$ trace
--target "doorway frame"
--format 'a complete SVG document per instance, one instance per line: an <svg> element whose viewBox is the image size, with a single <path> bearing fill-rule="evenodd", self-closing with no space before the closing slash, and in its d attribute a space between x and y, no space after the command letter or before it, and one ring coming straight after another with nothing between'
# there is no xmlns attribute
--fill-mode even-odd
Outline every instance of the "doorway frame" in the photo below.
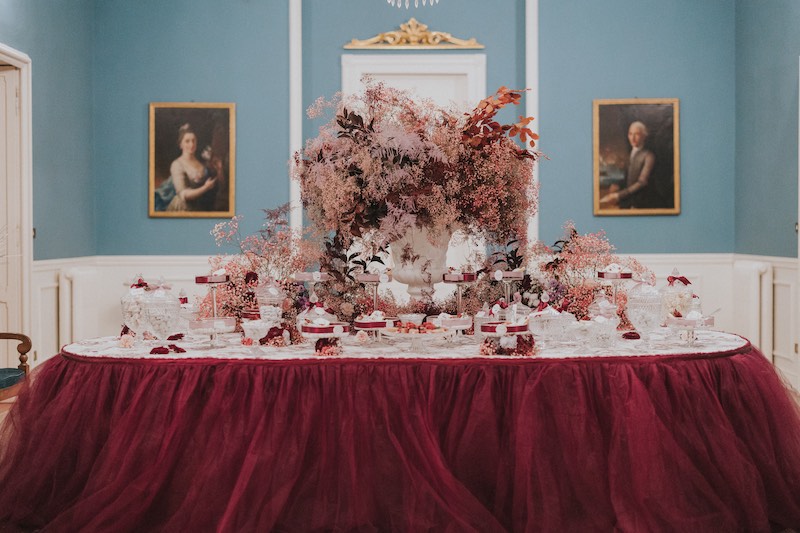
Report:
<svg viewBox="0 0 800 533"><path fill-rule="evenodd" d="M22 333L31 335L31 289L33 246L33 226L32 177L32 117L31 60L28 55L0 42L0 61L18 69L20 82L19 89L20 134L21 222L20 234L22 261L22 307L21 311Z"/></svg>
<svg viewBox="0 0 800 533"><path fill-rule="evenodd" d="M423 75L435 79L448 79L458 75L465 80L466 97L465 101L455 103L462 106L473 105L486 97L486 54L461 54L457 55L445 54L414 55L404 54L383 55L373 54L341 54L341 86L343 94L355 94L363 89L362 79L365 75L373 77L376 81L381 81L385 75L400 76ZM444 106L450 102L438 102Z"/></svg>

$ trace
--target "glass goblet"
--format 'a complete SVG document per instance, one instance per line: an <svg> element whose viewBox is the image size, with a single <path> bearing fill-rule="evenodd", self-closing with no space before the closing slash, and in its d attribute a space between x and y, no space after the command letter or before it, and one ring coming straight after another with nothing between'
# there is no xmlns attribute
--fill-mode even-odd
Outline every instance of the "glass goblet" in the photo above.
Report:
<svg viewBox="0 0 800 533"><path fill-rule="evenodd" d="M629 297L627 305L627 315L646 346L650 348L653 346L652 339L652 334L660 327L661 311L661 301L660 297L654 296L642 296L638 297Z"/></svg>

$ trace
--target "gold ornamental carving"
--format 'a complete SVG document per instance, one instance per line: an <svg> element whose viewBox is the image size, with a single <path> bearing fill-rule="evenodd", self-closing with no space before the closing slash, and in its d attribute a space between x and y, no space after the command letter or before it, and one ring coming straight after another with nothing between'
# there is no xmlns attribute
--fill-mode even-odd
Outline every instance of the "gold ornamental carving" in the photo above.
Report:
<svg viewBox="0 0 800 533"><path fill-rule="evenodd" d="M347 49L479 49L483 49L485 45L479 44L475 38L465 40L454 37L449 33L428 30L428 26L419 22L415 18L411 18L408 22L401 24L399 30L381 33L371 38L363 40L354 39L343 47Z"/></svg>

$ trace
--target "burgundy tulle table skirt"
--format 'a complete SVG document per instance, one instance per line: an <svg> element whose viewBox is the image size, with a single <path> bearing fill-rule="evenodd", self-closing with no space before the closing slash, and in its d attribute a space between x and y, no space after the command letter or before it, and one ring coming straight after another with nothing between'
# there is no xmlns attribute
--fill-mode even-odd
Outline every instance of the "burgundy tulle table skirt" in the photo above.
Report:
<svg viewBox="0 0 800 533"><path fill-rule="evenodd" d="M0 436L0 523L13 530L146 532L367 531L627 531L768 531L800 526L800 421L796 404L769 362L751 346L714 355L536 360L372 360L334 359L314 361L170 361L85 358L63 353L39 367L14 406Z"/></svg>

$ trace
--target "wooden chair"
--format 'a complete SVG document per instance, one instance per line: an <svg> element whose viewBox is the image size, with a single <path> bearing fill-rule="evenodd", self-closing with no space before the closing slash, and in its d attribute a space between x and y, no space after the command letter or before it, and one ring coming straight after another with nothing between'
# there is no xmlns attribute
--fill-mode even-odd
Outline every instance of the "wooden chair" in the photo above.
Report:
<svg viewBox="0 0 800 533"><path fill-rule="evenodd" d="M16 396L21 388L24 380L29 371L28 358L28 354L33 346L30 338L23 334L0 332L0 339L14 340L18 341L17 349L20 363L17 368L0 368L0 401Z"/></svg>

